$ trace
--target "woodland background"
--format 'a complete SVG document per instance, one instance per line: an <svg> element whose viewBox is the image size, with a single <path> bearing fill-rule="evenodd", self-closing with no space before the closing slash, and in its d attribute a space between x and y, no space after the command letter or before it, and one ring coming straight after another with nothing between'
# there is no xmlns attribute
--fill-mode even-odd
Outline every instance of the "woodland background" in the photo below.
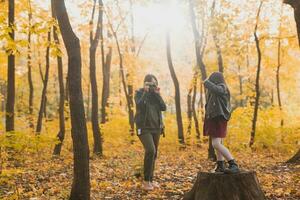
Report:
<svg viewBox="0 0 300 200"><path fill-rule="evenodd" d="M205 101L205 94L201 81L213 71L223 72L231 92L233 112L225 143L233 153L243 169L256 171L262 187L268 199L300 199L300 176L299 168L300 148L300 104L299 100L300 84L300 52L294 10L289 4L300 7L296 1L267 0L263 1L249 0L212 0L208 1L196 0L171 0L157 1L129 0L123 1L113 0L97 1L69 0L65 2L71 25L78 40L70 33L66 35L62 23L58 23L63 12L62 1L26 0L0 0L0 156L0 199L72 199L72 179L83 171L90 172L84 178L86 184L79 190L92 199L180 199L191 187L198 171L210 171L213 167L214 152L209 147L209 140L201 135ZM162 189L149 193L141 191L143 149L135 134L134 121L135 106L133 100L134 91L142 86L144 77L148 72L157 76L161 93L167 104L167 111L164 115L167 136L161 139L157 168L157 177ZM80 44L81 61L77 55L77 68L70 66L70 60L78 48ZM80 170L73 172L73 165L79 166ZM78 124L70 122L78 116ZM79 155L76 150L79 146L83 153ZM66 45L69 39L71 46Z"/></svg>

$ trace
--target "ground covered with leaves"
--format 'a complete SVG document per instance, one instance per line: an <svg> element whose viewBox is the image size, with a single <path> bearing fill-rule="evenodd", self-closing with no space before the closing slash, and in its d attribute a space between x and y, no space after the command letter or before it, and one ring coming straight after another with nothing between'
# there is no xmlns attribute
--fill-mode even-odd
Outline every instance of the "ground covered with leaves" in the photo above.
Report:
<svg viewBox="0 0 300 200"><path fill-rule="evenodd" d="M166 138L161 138L155 174L156 181L160 184L161 188L150 192L142 191L140 187L142 179L143 149L136 135L132 138L126 131L126 120L118 125L125 128L113 129L114 124L102 127L104 142L104 157L97 157L91 153L90 166L91 188L91 200L108 199L122 200L163 199L174 200L183 198L184 193L190 190L199 171L211 171L215 164L207 159L207 140L201 139L201 146L197 146L195 140L189 139L190 144L184 147L179 145L173 130L169 129ZM72 181L72 149L69 130L67 130L66 139L61 156L54 159L51 155L54 144L46 140L39 139L39 143L34 140L27 143L36 146L35 151L21 150L16 151L12 159L8 159L6 153L2 149L2 172L0 176L0 199L49 200L68 199ZM280 148L269 147L264 145L256 145L251 149L246 145L234 145L232 137L228 137L226 143L234 154L242 170L251 170L256 171L259 182L268 199L277 200L293 200L300 199L300 164L286 164L285 161L292 156L298 147L294 145L295 149L285 151ZM90 137L90 150L92 145L91 131L89 131Z"/></svg>

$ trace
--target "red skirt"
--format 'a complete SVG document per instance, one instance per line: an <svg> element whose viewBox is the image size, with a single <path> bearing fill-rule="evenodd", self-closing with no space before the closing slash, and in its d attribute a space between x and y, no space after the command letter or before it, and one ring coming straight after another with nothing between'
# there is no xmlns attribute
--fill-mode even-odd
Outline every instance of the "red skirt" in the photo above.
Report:
<svg viewBox="0 0 300 200"><path fill-rule="evenodd" d="M204 136L208 136L220 138L225 138L227 133L227 120L226 120L222 117L218 117L211 119L206 119L205 117L203 128L203 132Z"/></svg>

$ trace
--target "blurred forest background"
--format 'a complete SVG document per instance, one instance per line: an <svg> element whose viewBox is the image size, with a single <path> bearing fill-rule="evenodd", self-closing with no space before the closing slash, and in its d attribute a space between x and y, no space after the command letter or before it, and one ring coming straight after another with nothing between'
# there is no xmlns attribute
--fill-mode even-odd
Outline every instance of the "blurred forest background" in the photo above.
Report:
<svg viewBox="0 0 300 200"><path fill-rule="evenodd" d="M70 197L73 173L73 164L90 173L90 177L84 177L87 182L84 190L90 190L91 199L180 199L185 191L189 190L198 171L209 171L213 166L214 153L209 146L209 139L202 136L202 128L205 100L205 92L201 81L214 71L223 72L231 92L233 112L225 142L236 157L242 168L257 171L259 180L268 199L300 199L300 175L300 100L300 51L295 18L300 14L293 10L300 9L299 1L265 0L208 0L161 0L110 0L100 1L66 0L65 5L75 36L62 30L64 21L60 23L64 1L26 0L0 0L0 190L0 199L66 199ZM167 110L164 114L166 137L161 139L158 161L157 174L162 189L151 193L145 193L139 190L142 168L143 149L135 134L134 119L135 107L133 99L135 90L143 86L143 78L148 72L157 76L162 95L167 105ZM77 51L80 43L81 68L73 69L68 64ZM72 122L75 116L82 116L80 102L84 107L84 117ZM82 155L76 154L76 149L82 151ZM76 123L80 129L75 130Z"/></svg>

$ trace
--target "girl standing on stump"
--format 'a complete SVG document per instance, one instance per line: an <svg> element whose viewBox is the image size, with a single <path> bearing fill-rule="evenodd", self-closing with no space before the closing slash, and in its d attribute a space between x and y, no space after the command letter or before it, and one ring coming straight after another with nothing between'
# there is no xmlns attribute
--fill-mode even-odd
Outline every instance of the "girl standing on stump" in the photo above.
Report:
<svg viewBox="0 0 300 200"><path fill-rule="evenodd" d="M239 168L230 152L222 143L223 138L225 138L227 133L227 123L230 118L231 114L230 96L230 92L226 84L223 74L219 72L214 72L204 81L204 85L207 90L207 94L206 95L207 99L205 107L205 117L203 129L204 136L211 136L213 148L216 150L217 160L217 166L214 172L221 173L235 173L239 172ZM228 162L229 166L227 169L225 166L224 157Z"/></svg>
<svg viewBox="0 0 300 200"><path fill-rule="evenodd" d="M149 74L144 77L144 87L136 91L135 96L136 110L136 114L135 119L137 130L137 134L145 150L144 163L144 180L142 186L143 190L152 190L159 187L158 183L153 181L153 176L154 172L155 162L157 155L158 145L160 136L163 131L162 111L166 111L166 106L160 94L160 90L158 86L158 81L154 75Z"/></svg>

